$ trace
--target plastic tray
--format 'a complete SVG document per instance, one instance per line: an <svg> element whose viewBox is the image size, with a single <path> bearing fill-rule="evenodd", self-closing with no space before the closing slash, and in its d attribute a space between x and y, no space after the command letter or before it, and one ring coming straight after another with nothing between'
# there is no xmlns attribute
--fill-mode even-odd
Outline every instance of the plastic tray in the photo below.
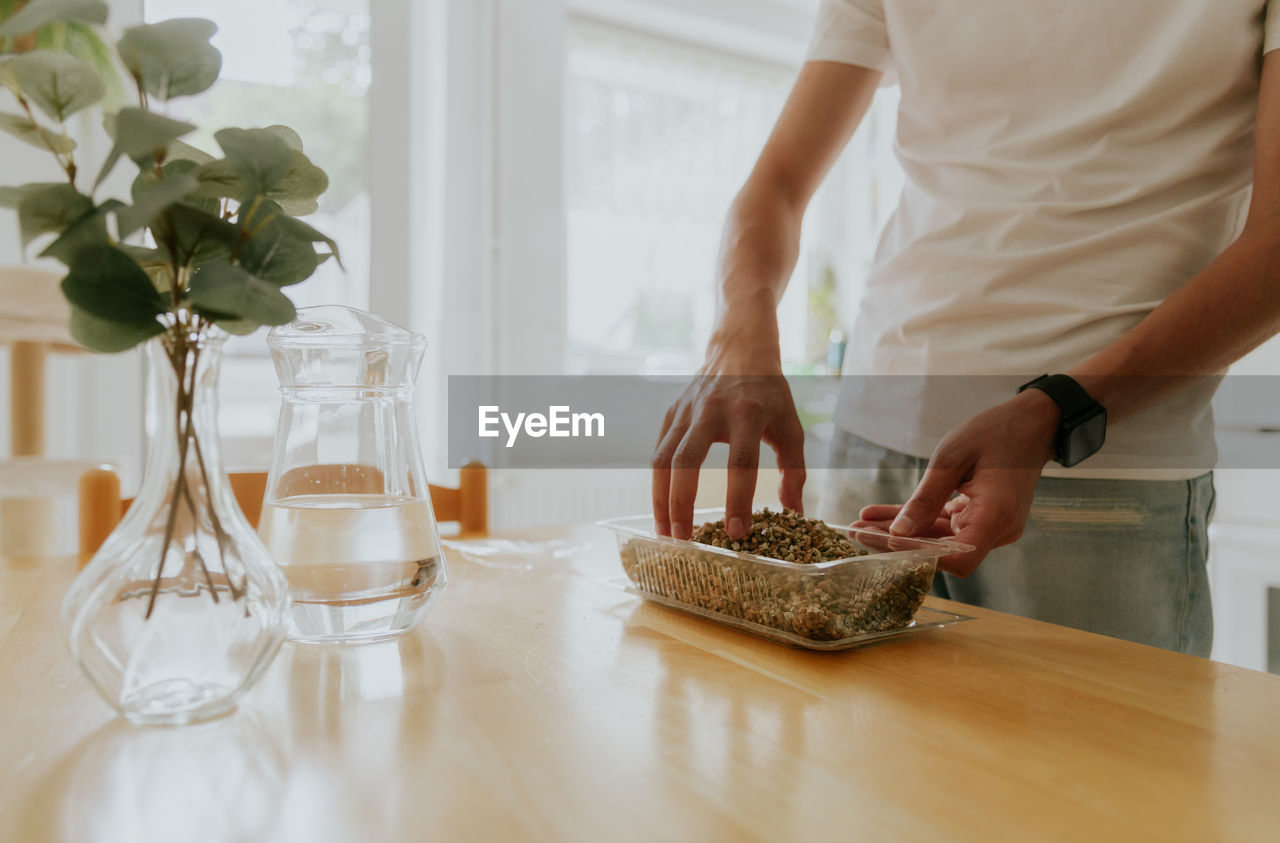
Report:
<svg viewBox="0 0 1280 843"><path fill-rule="evenodd" d="M637 594L658 603L705 617L781 643L821 650L843 649L955 623L966 617L920 607L930 587L939 557L971 550L969 546L949 541L894 537L882 532L828 525L847 534L867 555L813 564L799 564L656 535L650 515L598 522L615 532L623 567ZM723 518L723 509L695 511L695 523Z"/></svg>
<svg viewBox="0 0 1280 843"><path fill-rule="evenodd" d="M793 647L819 651L842 651L949 626L975 619L970 616L924 606L920 607L911 623L904 627L831 641L817 641L701 608L639 589L623 576L613 580L608 580L606 584L659 605L704 618L715 623L733 628L755 636Z"/></svg>

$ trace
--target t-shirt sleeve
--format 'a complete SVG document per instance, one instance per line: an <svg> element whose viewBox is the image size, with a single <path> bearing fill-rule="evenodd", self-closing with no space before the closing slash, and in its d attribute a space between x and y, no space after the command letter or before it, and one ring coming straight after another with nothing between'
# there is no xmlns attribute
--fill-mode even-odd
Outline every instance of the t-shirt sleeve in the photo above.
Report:
<svg viewBox="0 0 1280 843"><path fill-rule="evenodd" d="M888 70L891 63L891 55L883 5L883 0L823 0L818 16L813 37L806 57L807 61L827 61L858 65L875 70ZM1280 16L1280 0L1271 0L1278 10L1276 15ZM1277 36L1280 36L1280 21L1276 21ZM1272 21L1268 18L1268 30L1270 34Z"/></svg>
<svg viewBox="0 0 1280 843"><path fill-rule="evenodd" d="M1280 0L1268 0L1265 13L1264 24L1264 37L1263 50L1264 54L1280 48Z"/></svg>

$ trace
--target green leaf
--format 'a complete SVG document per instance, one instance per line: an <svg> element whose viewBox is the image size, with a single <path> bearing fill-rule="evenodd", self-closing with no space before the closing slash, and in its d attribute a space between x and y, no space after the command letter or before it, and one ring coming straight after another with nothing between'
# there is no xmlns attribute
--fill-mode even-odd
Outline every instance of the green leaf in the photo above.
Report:
<svg viewBox="0 0 1280 843"><path fill-rule="evenodd" d="M116 212L120 238L124 238L152 222L156 216L174 204L181 201L199 185L194 175L175 172L171 175L166 172L166 178L157 182L153 177L150 184L133 193L133 204ZM178 162L194 168L193 162Z"/></svg>
<svg viewBox="0 0 1280 843"><path fill-rule="evenodd" d="M328 245L333 256L344 271L337 243L332 239L304 221L287 215L281 205L263 200L259 205L251 221L251 225L270 219L270 224L291 237L304 240L310 243L323 242ZM319 263L329 256L321 253Z"/></svg>
<svg viewBox="0 0 1280 843"><path fill-rule="evenodd" d="M170 206L168 213L157 218L152 230L162 251L180 266L192 265L227 256L240 238L241 232L237 226L203 210L183 203Z"/></svg>
<svg viewBox="0 0 1280 843"><path fill-rule="evenodd" d="M16 209L23 198L33 193L48 188L58 186L65 183L57 182L50 183L31 183L19 186L0 186L0 207Z"/></svg>
<svg viewBox="0 0 1280 843"><path fill-rule="evenodd" d="M124 102L124 88L120 80L119 64L113 45L108 45L90 23L67 21L60 25L62 30L62 42L57 48L84 61L95 70L104 83L105 91L101 106L108 111L118 110Z"/></svg>
<svg viewBox="0 0 1280 843"><path fill-rule="evenodd" d="M89 246L108 245L111 241L106 225L106 214L125 206L119 200L111 199L87 212L64 230L61 235L40 254L41 257L53 257L69 267L74 263L81 249Z"/></svg>
<svg viewBox="0 0 1280 843"><path fill-rule="evenodd" d="M204 164L214 160L214 156L196 147L182 141L174 140L169 147L164 160L172 162L183 160L191 161L198 165Z"/></svg>
<svg viewBox="0 0 1280 843"><path fill-rule="evenodd" d="M111 118L103 122L114 139L114 144L95 182L95 189L106 178L122 155L130 158L141 168L149 167L157 158L165 153L176 139L194 130L194 125L173 119L139 108L132 107L123 109Z"/></svg>
<svg viewBox="0 0 1280 843"><path fill-rule="evenodd" d="M286 199L277 197L282 208L287 214L298 216L305 216L313 214L317 212L319 208L319 202L315 199ZM268 196L275 197L275 193L269 193Z"/></svg>
<svg viewBox="0 0 1280 843"><path fill-rule="evenodd" d="M213 216L220 216L221 209L219 200L211 198L201 197L192 192L183 198L183 203L199 209Z"/></svg>
<svg viewBox="0 0 1280 843"><path fill-rule="evenodd" d="M100 319L132 326L145 325L167 309L165 300L156 289L147 275L129 255L112 246L90 246L79 251L69 273L62 282L63 293L71 304Z"/></svg>
<svg viewBox="0 0 1280 843"><path fill-rule="evenodd" d="M220 203L217 199L204 197L198 195L199 180L197 175L200 165L197 161L189 158L179 158L167 162L163 168L166 179L182 177L194 179L196 186L181 200L185 203L201 209L212 215L220 215Z"/></svg>
<svg viewBox="0 0 1280 843"><path fill-rule="evenodd" d="M242 202L250 202L257 194L278 203L287 214L298 215L313 213L318 209L317 199L328 188L329 180L324 171L312 163L300 150L288 149L288 167L281 176L272 175L274 182L265 190L257 190L263 186L263 180L253 177L246 179L241 169L228 159L218 159L205 162L196 173L201 185L196 195L211 198L234 198Z"/></svg>
<svg viewBox="0 0 1280 843"><path fill-rule="evenodd" d="M172 287L172 271L165 253L157 249L125 243L121 243L117 247L135 260L148 276L158 291L162 293L168 293Z"/></svg>
<svg viewBox="0 0 1280 843"><path fill-rule="evenodd" d="M288 175L293 165L293 150L273 132L265 129L247 129L229 128L215 132L215 138L225 154L228 165L243 182L242 193L235 198L246 201L273 188Z"/></svg>
<svg viewBox="0 0 1280 843"><path fill-rule="evenodd" d="M345 268L342 263L337 243L333 239L322 233L304 221L290 217L285 217L282 224L291 232L300 237L304 237L310 242L324 242L330 249L332 255L341 269L345 272ZM320 254L321 264L328 255Z"/></svg>
<svg viewBox="0 0 1280 843"><path fill-rule="evenodd" d="M108 11L107 4L101 0L33 0L0 27L0 36L18 36L32 32L50 23L58 21L82 21L98 24L106 23Z"/></svg>
<svg viewBox="0 0 1280 843"><path fill-rule="evenodd" d="M179 158L167 158L162 170L166 180L181 179L185 181L189 179L195 186L183 197L182 201L213 214L218 214L221 204L215 199L198 196L199 181L197 175L201 164L190 158L177 157ZM136 177L131 188L131 193L136 200L141 191L153 185L156 180L153 172L143 171Z"/></svg>
<svg viewBox="0 0 1280 843"><path fill-rule="evenodd" d="M238 336L246 336L253 333L263 326L261 323L251 320L237 319L226 317L218 317L213 320L219 327L231 334Z"/></svg>
<svg viewBox="0 0 1280 843"><path fill-rule="evenodd" d="M89 350L104 353L115 353L127 350L163 332L165 328L160 321L153 319L145 323L125 324L101 318L72 305L69 326L70 334L78 343Z"/></svg>
<svg viewBox="0 0 1280 843"><path fill-rule="evenodd" d="M141 166L149 163L155 158L164 154L172 143L197 128L192 124L174 119L141 108L129 107L118 112L114 121L115 135L115 144L122 152Z"/></svg>
<svg viewBox="0 0 1280 843"><path fill-rule="evenodd" d="M278 286L259 279L242 268L223 261L215 261L203 265L193 274L189 288L189 300L200 312L216 317L233 317L237 320L253 321L263 325L275 325L286 324L294 319L296 314L293 304Z"/></svg>
<svg viewBox="0 0 1280 843"><path fill-rule="evenodd" d="M165 180L180 178L191 178L194 182L194 174L199 165L193 160L179 158L177 159L167 159L162 168L163 176ZM131 196L136 200L140 194L156 183L156 177L154 171L145 171L138 174L131 186Z"/></svg>
<svg viewBox="0 0 1280 843"><path fill-rule="evenodd" d="M259 200L247 206L241 206L238 223L250 236L239 252L239 262L257 277L283 286L298 283L310 277L320 262L309 235L301 226L314 231L308 226L287 216L275 203Z"/></svg>
<svg viewBox="0 0 1280 843"><path fill-rule="evenodd" d="M151 265L157 265L165 263L167 258L159 249L131 244L123 243L116 246L123 252L128 255L145 270Z"/></svg>
<svg viewBox="0 0 1280 843"><path fill-rule="evenodd" d="M318 209L317 198L328 189L329 181L327 174L320 168L314 165L305 154L298 150L292 150L290 168L284 177L270 190L265 193L265 197L276 202L290 215L303 215L313 213Z"/></svg>
<svg viewBox="0 0 1280 843"><path fill-rule="evenodd" d="M101 100L105 92L104 84L92 67L80 60L67 54L45 50L35 50L17 56L5 62L8 73L24 97L55 121L62 122L70 115Z"/></svg>
<svg viewBox="0 0 1280 843"><path fill-rule="evenodd" d="M57 132L41 128L26 116L4 113L0 113L0 130L5 132L35 147L42 149L52 148L54 152L64 154L71 152L76 146L74 141Z"/></svg>
<svg viewBox="0 0 1280 843"><path fill-rule="evenodd" d="M197 94L209 88L217 78L222 64L222 54L208 42L218 29L212 21L196 18L183 18L128 28L118 45L118 51L126 67L147 93L163 100L178 96Z"/></svg>
<svg viewBox="0 0 1280 843"><path fill-rule="evenodd" d="M89 197L81 194L68 184L59 183L31 191L18 203L18 213L22 245L26 248L36 237L49 232L60 232L93 209L93 202Z"/></svg>
<svg viewBox="0 0 1280 843"><path fill-rule="evenodd" d="M196 177L201 184L195 195L200 197L217 199L224 198L236 198L246 195L244 182L226 159L213 159L200 164L195 172Z"/></svg>
<svg viewBox="0 0 1280 843"><path fill-rule="evenodd" d="M296 131L289 127L281 124L273 124L265 128L265 131L269 132L277 137L291 149L299 152L303 151L303 142L301 137Z"/></svg>

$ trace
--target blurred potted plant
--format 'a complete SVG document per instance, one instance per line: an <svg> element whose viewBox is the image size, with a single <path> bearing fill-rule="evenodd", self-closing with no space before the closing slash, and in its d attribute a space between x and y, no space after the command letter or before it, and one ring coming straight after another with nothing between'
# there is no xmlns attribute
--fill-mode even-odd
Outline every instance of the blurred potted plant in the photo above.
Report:
<svg viewBox="0 0 1280 843"><path fill-rule="evenodd" d="M69 53L97 70L106 88L104 102L117 108L123 89L116 71L113 48L93 26L105 22L105 8L99 3L69 3L53 4L64 17L50 20L45 15L53 9L47 4L38 4L35 9L29 9L29 0L0 0L0 32L12 31L17 34L0 34L0 54L11 54L43 49ZM6 25L18 15L23 15L11 28Z"/></svg>
<svg viewBox="0 0 1280 843"><path fill-rule="evenodd" d="M299 135L284 126L221 129L214 136L223 154L217 158L180 140L197 127L161 112L169 101L209 89L219 76L222 54L209 42L217 27L205 19L179 19L128 28L114 47L138 101L103 117L113 146L90 183L67 127L68 118L101 102L113 69L37 46L0 59L0 81L15 97L19 112L0 113L0 130L50 152L66 178L3 189L0 201L16 207L23 248L42 238L51 240L39 254L67 265L62 289L72 309L70 332L85 348L116 353L144 343L148 366L146 425L149 451L141 489L124 520L73 584L62 609L73 653L96 687L126 716L138 722L185 722L225 712L268 663L279 645L288 598L283 577L236 505L218 453L215 388L225 336L290 322L296 312L283 288L309 278L322 261L339 256L334 242L297 217L314 211L329 179L304 153ZM101 0L31 0L0 28L9 46L53 26L101 24L107 11ZM137 167L127 200L96 195L123 158Z"/></svg>

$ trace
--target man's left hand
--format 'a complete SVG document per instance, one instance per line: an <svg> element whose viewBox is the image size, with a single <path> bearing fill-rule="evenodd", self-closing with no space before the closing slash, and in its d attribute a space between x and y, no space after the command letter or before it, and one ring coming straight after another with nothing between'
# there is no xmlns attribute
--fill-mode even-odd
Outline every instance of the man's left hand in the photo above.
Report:
<svg viewBox="0 0 1280 843"><path fill-rule="evenodd" d="M977 548L972 552L942 558L938 567L961 577L970 575L992 549L1015 542L1022 534L1043 466L1054 457L1054 439L1062 415L1056 404L1040 390L1027 390L951 431L937 446L922 480L906 505L874 505L863 508L855 527L886 528L895 535L925 537L950 537Z"/></svg>

